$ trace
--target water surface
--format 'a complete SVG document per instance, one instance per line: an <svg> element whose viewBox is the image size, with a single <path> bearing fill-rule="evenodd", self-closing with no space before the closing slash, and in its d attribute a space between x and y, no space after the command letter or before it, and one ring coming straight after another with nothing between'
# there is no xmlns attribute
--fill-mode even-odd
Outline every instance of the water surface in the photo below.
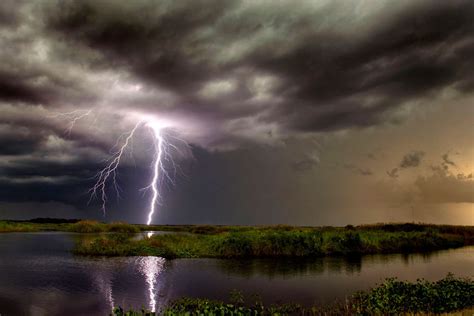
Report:
<svg viewBox="0 0 474 316"><path fill-rule="evenodd" d="M317 302L327 302L343 298L355 291L369 288L388 276L413 281L419 278L437 280L452 272L459 276L474 276L474 246L425 254L399 255L375 255L352 258L334 257L309 260L269 259L235 260L207 259L189 259L167 260L158 257L90 258L72 256L70 251L79 235L71 233L50 232L46 233L14 233L0 234L0 315L107 315L113 306L158 309L170 300L183 296L204 297L226 300L233 289L239 290L246 295L258 294L264 302L271 303L292 301L308 305Z"/></svg>

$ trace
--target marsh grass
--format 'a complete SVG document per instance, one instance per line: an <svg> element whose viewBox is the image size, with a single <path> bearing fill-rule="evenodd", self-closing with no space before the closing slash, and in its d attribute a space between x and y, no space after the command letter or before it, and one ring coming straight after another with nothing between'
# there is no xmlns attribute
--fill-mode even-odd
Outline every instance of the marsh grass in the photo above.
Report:
<svg viewBox="0 0 474 316"><path fill-rule="evenodd" d="M136 233L140 232L139 227L129 224L122 222L113 222L109 224L101 223L97 221L87 220L82 220L69 226L68 231L82 233L98 233L102 232L125 233Z"/></svg>
<svg viewBox="0 0 474 316"><path fill-rule="evenodd" d="M90 255L123 256L148 255L161 256L167 258L186 258L207 257L228 258L241 257L315 257L329 255L354 255L384 253L400 253L423 252L458 247L468 244L471 239L466 238L461 234L443 234L435 230L417 231L390 231L367 229L348 230L344 229L321 229L291 229L275 227L261 229L239 230L208 234L171 234L157 235L139 240L134 240L130 238L123 238L119 241L114 236L101 236L87 242L78 243L73 251L77 254Z"/></svg>
<svg viewBox="0 0 474 316"><path fill-rule="evenodd" d="M201 225L155 226L133 225L121 222L107 224L91 220L81 220L74 223L68 222L49 223L45 221L37 222L0 221L0 232L64 231L82 233L98 233L109 232L114 234L84 239L76 243L75 253L86 255L124 256L141 255L153 255L171 258L218 257L222 258L243 257L314 257L328 255L353 255L383 253L399 253L422 252L451 248L474 244L474 226L433 225L425 224L385 224L339 227L249 226L219 226ZM158 235L140 240L130 238L140 231L157 229L178 232L177 234ZM115 234L126 234L124 237L116 237Z"/></svg>
<svg viewBox="0 0 474 316"><path fill-rule="evenodd" d="M70 225L68 231L72 232L83 233L96 233L105 232L106 230L105 224L101 223L97 221L89 220L82 220L78 222Z"/></svg>
<svg viewBox="0 0 474 316"><path fill-rule="evenodd" d="M171 303L163 308L161 313L152 313L144 310L138 311L126 311L118 306L113 312L115 316L162 315L170 316L177 315L415 315L423 315L447 313L474 308L474 283L472 279L464 279L456 278L451 274L443 279L436 282L431 282L424 280L413 282L400 281L394 278L388 279L373 288L363 292L357 292L345 300L326 305L317 305L309 307L293 303L266 306L256 297L250 301L246 301L243 295L238 292L232 293L231 297L228 302L219 301L200 298L182 298Z"/></svg>
<svg viewBox="0 0 474 316"><path fill-rule="evenodd" d="M27 232L50 231L59 231L83 233L99 233L103 232L126 233L136 233L141 232L140 225L134 225L122 222L103 223L93 220L71 220L37 219L31 222L25 221L0 221L0 232Z"/></svg>
<svg viewBox="0 0 474 316"><path fill-rule="evenodd" d="M28 232L51 231L66 231L70 225L66 223L39 223L19 221L14 221L2 220L0 223L0 233L17 232Z"/></svg>
<svg viewBox="0 0 474 316"><path fill-rule="evenodd" d="M0 232L33 232L38 230L38 228L33 224L27 224L14 222L4 221L0 221Z"/></svg>

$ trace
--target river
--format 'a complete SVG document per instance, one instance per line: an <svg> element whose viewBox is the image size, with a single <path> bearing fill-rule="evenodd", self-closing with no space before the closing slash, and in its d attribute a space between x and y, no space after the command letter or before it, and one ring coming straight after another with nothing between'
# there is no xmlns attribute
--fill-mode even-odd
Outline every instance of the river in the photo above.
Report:
<svg viewBox="0 0 474 316"><path fill-rule="evenodd" d="M413 281L419 278L435 280L445 277L449 271L460 277L474 277L474 246L423 254L395 255L372 255L352 258L330 257L309 260L293 259L248 259L244 260L202 259L187 259L167 260L156 257L96 258L77 257L71 254L75 238L80 238L79 234L58 232L42 232L38 233L0 233L0 315L108 315L114 306L141 308L156 310L171 300L184 296L228 299L231 291L237 290L248 297L258 295L265 303L294 302L309 305L317 302L322 303L342 299L356 291L370 288L389 276Z"/></svg>

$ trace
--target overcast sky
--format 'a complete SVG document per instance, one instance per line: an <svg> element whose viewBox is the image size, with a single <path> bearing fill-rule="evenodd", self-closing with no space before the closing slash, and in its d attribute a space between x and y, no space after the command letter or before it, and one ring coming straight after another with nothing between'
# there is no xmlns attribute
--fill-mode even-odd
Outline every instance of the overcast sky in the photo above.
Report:
<svg viewBox="0 0 474 316"><path fill-rule="evenodd" d="M112 151L123 144L124 137L142 117L167 122L166 138L179 149L169 151L179 166L178 172L161 183L161 200L153 222L168 223L338 225L394 221L415 221L474 225L474 1L322 1L230 1L218 0L192 1L112 0L52 1L1 0L0 13L0 218L65 217L145 222L151 190L139 190L150 184L154 137L142 126L133 137L133 151L128 147L117 173L122 197L117 200L113 186L108 186L107 214L103 217L98 200L89 201L88 189L94 184L94 175L103 168Z"/></svg>

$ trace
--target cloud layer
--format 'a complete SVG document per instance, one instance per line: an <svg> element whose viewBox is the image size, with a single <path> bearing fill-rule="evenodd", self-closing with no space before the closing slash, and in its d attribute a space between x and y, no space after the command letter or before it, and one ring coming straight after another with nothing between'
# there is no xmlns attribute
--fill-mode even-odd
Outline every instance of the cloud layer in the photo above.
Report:
<svg viewBox="0 0 474 316"><path fill-rule="evenodd" d="M137 117L151 116L172 121L181 137L195 146L195 150L243 150L267 145L291 147L293 156L279 152L298 176L319 170L321 162L314 138L404 123L420 112L429 113L431 104L447 97L469 97L474 87L474 3L468 0L438 1L360 1L356 2L318 1L239 1L213 0L191 1L110 1L106 0L62 1L25 1L5 0L0 2L0 178L0 200L10 202L33 201L70 203L83 206L81 194L121 134L136 123ZM403 157L400 163L384 167L390 177L399 178L401 170L424 166L424 151L414 151ZM145 143L137 142L137 157L125 161L124 175L145 176L145 170L131 171L135 159L144 167L149 161ZM365 162L352 162L349 156L341 165L353 174L373 179L377 172ZM457 167L448 152L443 158L444 166ZM432 190L424 179L418 182L420 189ZM74 122L73 117L91 111L91 115Z"/></svg>

